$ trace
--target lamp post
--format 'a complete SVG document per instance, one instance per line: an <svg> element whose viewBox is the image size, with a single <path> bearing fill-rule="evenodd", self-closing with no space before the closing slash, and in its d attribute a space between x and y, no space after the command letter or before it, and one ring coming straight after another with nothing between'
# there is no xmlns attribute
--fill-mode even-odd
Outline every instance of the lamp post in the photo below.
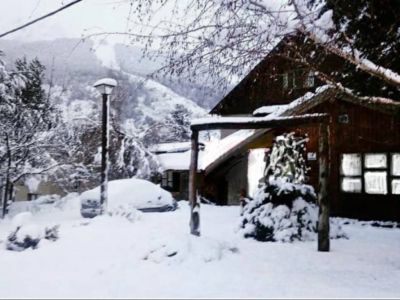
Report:
<svg viewBox="0 0 400 300"><path fill-rule="evenodd" d="M117 84L116 80L109 78L103 78L94 83L94 87L101 93L102 97L102 146L101 169L101 180L100 203L100 214L103 214L107 207L108 193L108 172L109 132L109 96L114 88Z"/></svg>

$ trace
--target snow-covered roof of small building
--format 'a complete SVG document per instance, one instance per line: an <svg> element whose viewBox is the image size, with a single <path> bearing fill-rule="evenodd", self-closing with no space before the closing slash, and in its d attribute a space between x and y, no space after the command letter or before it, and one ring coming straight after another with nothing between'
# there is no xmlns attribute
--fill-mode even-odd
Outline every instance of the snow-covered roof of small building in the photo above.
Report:
<svg viewBox="0 0 400 300"><path fill-rule="evenodd" d="M191 143L189 142L176 142L174 143L162 143L154 145L150 147L150 151L157 154L166 153L171 153L184 152L190 149L191 147Z"/></svg>
<svg viewBox="0 0 400 300"><path fill-rule="evenodd" d="M157 157L161 165L164 170L177 170L181 171L185 170L189 170L190 166L191 152L192 151L188 150L184 152L172 153L168 153L158 154Z"/></svg>

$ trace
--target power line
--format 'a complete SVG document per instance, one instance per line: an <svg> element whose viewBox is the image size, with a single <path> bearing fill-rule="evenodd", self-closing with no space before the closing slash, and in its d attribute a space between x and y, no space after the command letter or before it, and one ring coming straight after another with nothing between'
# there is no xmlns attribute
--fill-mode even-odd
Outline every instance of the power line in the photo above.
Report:
<svg viewBox="0 0 400 300"><path fill-rule="evenodd" d="M35 23L53 15L64 10L69 7L78 3L82 1L83 0L76 0L66 5L61 7L58 9L40 17L29 22L25 24L13 29L1 34L0 33L0 38L22 29L31 25Z"/></svg>

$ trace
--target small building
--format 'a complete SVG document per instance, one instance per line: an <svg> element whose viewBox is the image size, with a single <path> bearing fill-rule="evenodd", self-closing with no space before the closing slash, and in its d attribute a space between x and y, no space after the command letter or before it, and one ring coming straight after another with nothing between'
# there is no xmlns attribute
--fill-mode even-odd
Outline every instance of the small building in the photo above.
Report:
<svg viewBox="0 0 400 300"><path fill-rule="evenodd" d="M157 180L163 189L171 192L175 199L180 200L188 200L188 184L190 161L190 142L180 142L178 143L166 143L158 144L152 147L151 150L157 157L163 170L161 177Z"/></svg>
<svg viewBox="0 0 400 300"><path fill-rule="evenodd" d="M18 202L21 201L30 201L35 200L41 196L48 195L56 194L61 196L65 196L66 192L56 183L43 177L36 176L28 177L25 181L19 180L13 187L13 193L14 195L13 200Z"/></svg>
<svg viewBox="0 0 400 300"><path fill-rule="evenodd" d="M152 181L160 183L161 187L171 192L177 200L188 200L189 173L191 154L191 146L190 142L181 142L179 143L164 143L155 145L150 149L152 153L156 154L157 158L160 163L163 170L161 177ZM237 146L247 138L253 134L254 130L240 130L220 139L219 134L202 139L199 157L198 171L201 176L199 176L199 185L202 181L205 173L214 168L214 164L233 148ZM219 201L223 198L214 197L214 191L209 189L203 184L204 187L201 194L205 199L205 201L209 200L221 205L234 205L239 203L235 196L237 187L242 185L234 182L235 172L231 172L232 176L229 181L230 185L227 187L231 195L229 202L225 196L225 201ZM214 185L209 185L213 189Z"/></svg>

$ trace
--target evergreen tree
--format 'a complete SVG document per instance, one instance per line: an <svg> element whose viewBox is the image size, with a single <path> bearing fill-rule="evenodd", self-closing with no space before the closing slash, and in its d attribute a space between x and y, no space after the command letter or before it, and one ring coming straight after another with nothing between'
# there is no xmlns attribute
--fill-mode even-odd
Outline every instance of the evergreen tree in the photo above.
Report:
<svg viewBox="0 0 400 300"><path fill-rule="evenodd" d="M0 185L4 188L3 199L3 215L7 212L7 200L11 199L13 186L16 182L30 176L46 172L54 162L51 156L49 142L51 135L51 130L52 124L56 123L57 117L57 113L51 104L42 87L44 76L44 66L36 59L30 62L25 59L16 60L15 70L8 72L3 64L1 71L3 90L0 96L0 117L1 121L0 126L0 145L0 165L1 173L5 175Z"/></svg>
<svg viewBox="0 0 400 300"><path fill-rule="evenodd" d="M281 135L277 137L267 160L264 179L261 183L257 192L253 200L244 207L241 219L241 226L244 236L254 238L260 241L280 241L289 242L295 240L306 240L311 239L315 236L318 211L316 204L315 205L316 195L311 185L305 184L308 169L304 160L306 136L297 136L293 133Z"/></svg>

